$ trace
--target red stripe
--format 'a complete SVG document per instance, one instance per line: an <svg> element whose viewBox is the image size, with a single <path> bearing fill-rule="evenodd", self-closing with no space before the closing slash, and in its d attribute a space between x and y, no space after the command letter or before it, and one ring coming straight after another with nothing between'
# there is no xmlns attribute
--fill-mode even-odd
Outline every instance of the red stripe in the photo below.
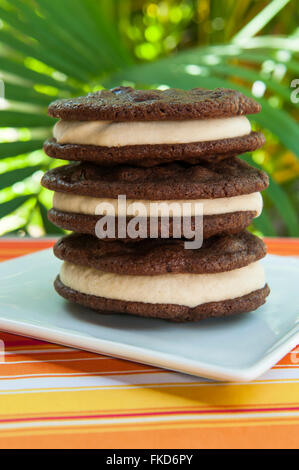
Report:
<svg viewBox="0 0 299 470"><path fill-rule="evenodd" d="M187 410L179 411L149 412L137 413L111 414L103 414L76 416L78 415L67 416L41 417L7 419L1 419L0 423L16 422L37 421L67 420L84 419L107 418L132 417L160 416L169 415L177 415L200 414L234 413L253 412L260 412L283 411L295 411L299 410L299 406L294 407L266 408L250 408L230 409L220 410L216 409L212 410L197 410L191 411Z"/></svg>

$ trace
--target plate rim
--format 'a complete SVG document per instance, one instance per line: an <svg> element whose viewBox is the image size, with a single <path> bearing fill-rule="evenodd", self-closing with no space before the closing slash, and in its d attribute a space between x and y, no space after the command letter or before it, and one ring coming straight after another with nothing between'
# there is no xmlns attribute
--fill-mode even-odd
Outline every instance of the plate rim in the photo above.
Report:
<svg viewBox="0 0 299 470"><path fill-rule="evenodd" d="M0 330L10 333L42 340L44 341L66 346L108 356L145 364L186 374L218 381L241 382L248 382L254 380L267 371L299 343L299 323L294 326L279 338L280 346L274 346L274 350L267 353L253 364L243 369L225 366L209 365L201 361L197 361L190 359L181 358L172 354L154 351L140 347L103 339L83 336L74 332L70 333L62 328L54 329L27 323L23 321L11 320L6 317L4 319L0 312ZM8 263L15 263L29 257L45 254L45 252L52 252L52 248L48 248L34 253L30 253L20 257L5 261L1 265ZM270 257L279 258L283 257L276 255ZM286 258L297 259L296 257L288 256Z"/></svg>
<svg viewBox="0 0 299 470"><path fill-rule="evenodd" d="M23 322L5 319L0 316L0 330L15 334L19 334L24 336L43 340L49 342L108 356L145 364L199 377L220 381L228 381L235 382L237 381L246 382L254 380L271 368L274 365L286 354L298 344L299 336L299 332L294 328L288 332L280 346L246 369L234 368L219 366L205 365L205 363L177 357L172 354L163 353L147 350L137 346L127 345L118 342L95 338L85 338L79 334L64 332L34 325L29 325ZM136 354L139 359L136 361ZM84 342L88 340L88 345Z"/></svg>

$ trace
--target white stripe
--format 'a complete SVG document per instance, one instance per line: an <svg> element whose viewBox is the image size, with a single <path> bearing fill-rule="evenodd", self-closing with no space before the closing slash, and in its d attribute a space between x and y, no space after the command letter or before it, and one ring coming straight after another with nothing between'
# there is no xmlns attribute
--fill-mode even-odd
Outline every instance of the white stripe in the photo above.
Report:
<svg viewBox="0 0 299 470"><path fill-rule="evenodd" d="M15 350L5 351L5 355L15 355L19 354L21 354L19 355L31 353L29 354L46 353L66 352L81 352L77 349L71 348L66 348L58 348L46 349L20 350Z"/></svg>
<svg viewBox="0 0 299 470"><path fill-rule="evenodd" d="M135 370L105 371L106 372L101 371L89 372L79 372L69 373L61 371L56 373L34 374L28 374L11 376L9 375L4 376L0 376L0 379L3 380L9 379L12 380L21 378L46 377L55 377L60 378L62 375L67 377L74 376L78 377L89 376L105 376L111 374L113 377L113 374L120 374L120 376L124 375L131 374L142 372L145 373L144 369L139 370L137 369ZM146 369L150 372L156 372L158 369ZM1 380L0 385L2 385L2 381Z"/></svg>
<svg viewBox="0 0 299 470"><path fill-rule="evenodd" d="M275 412L247 413L249 412L212 414L210 413L197 415L195 414L189 414L170 416L152 416L148 417L144 416L140 417L112 418L85 419L48 421L41 421L14 423L6 423L0 424L0 429L6 430L10 429L52 427L61 427L66 426L77 427L96 425L123 424L133 424L141 423L141 424L157 422L190 421L201 421L205 420L212 421L233 419L234 420L246 420L260 418L290 418L299 417L299 412L289 412L278 411L280 412Z"/></svg>
<svg viewBox="0 0 299 470"><path fill-rule="evenodd" d="M299 369L299 364L289 364L285 365L275 365L274 368L286 368L290 367L297 368Z"/></svg>
<svg viewBox="0 0 299 470"><path fill-rule="evenodd" d="M91 358L82 358L62 359L42 360L22 361L12 361L1 363L0 370L3 365L19 364L23 364L34 363L32 364L39 363L48 363L65 362L84 361L102 360L106 360L110 358L106 357L93 357ZM109 359L113 359L115 358L111 358ZM43 375L45 374L40 374Z"/></svg>
<svg viewBox="0 0 299 470"><path fill-rule="evenodd" d="M157 373L155 368L153 373L146 373L142 370L143 373L134 374L135 371L130 371L126 374L122 370L120 375L109 375L99 372L97 376L89 373L84 376L50 377L26 378L19 380L9 380L3 379L0 383L2 393L12 392L19 390L27 390L30 392L38 391L39 392L43 389L62 389L64 390L78 388L83 389L86 387L94 387L106 389L109 387L122 388L126 389L136 385L142 388L145 384L153 386L160 385L163 387L172 384L179 387L183 384L197 385L222 386L226 384L235 385L245 385L247 382L214 382L207 379L181 374L174 372L163 372ZM252 384L262 384L295 382L299 381L299 369L294 369L274 370L272 369L258 380L247 383Z"/></svg>
<svg viewBox="0 0 299 470"><path fill-rule="evenodd" d="M134 386L135 385L119 386L105 386L83 387L61 388L25 390L22 389L18 391L10 391L0 392L0 395L7 395L26 394L41 393L64 392L90 391L123 390L127 390L163 388L174 388L178 387L183 388L188 387L217 386L229 386L258 385L283 384L292 383L290 384L299 383L299 380L294 379L290 380L274 380L270 381L248 382L220 382L194 383L196 384L188 383L173 383L153 384L145 385L141 384Z"/></svg>
<svg viewBox="0 0 299 470"><path fill-rule="evenodd" d="M93 375L89 374L85 376L59 377L53 377L25 378L21 380L2 380L0 383L1 391L9 390L32 389L39 390L45 388L55 388L92 387L121 386L152 384L177 383L197 383L206 382L206 379L199 379L195 377L170 372L152 373L146 373L142 370L143 373L137 374L127 374L103 376L104 375Z"/></svg>
<svg viewBox="0 0 299 470"><path fill-rule="evenodd" d="M28 374L18 375L8 375L0 376L1 382L1 388L6 379L14 380L20 378L24 379L27 378L32 378L32 387L29 388L35 388L34 377L51 377L59 379L62 375L66 376L65 379L72 376L101 376L109 374L121 374L119 375L131 373L133 376L136 371L136 374L140 372L150 372L157 373L157 368L150 368L145 370L143 369L139 370L117 371L104 371L106 372L99 371L82 373L80 372L69 373L65 372ZM263 379L270 380L279 378L282 379L295 378L299 378L299 368L292 369L287 367L283 369L271 369L262 376ZM168 373L176 377L180 376L188 378L184 381L188 381L192 378L196 381L198 381L198 378L194 376L181 374L174 372L169 371ZM52 361L41 361L44 362L57 362L54 360ZM161 372L159 375L163 376L166 374ZM71 359L68 361L72 361L76 359ZM86 358L87 361L90 358ZM40 386L40 380L38 384ZM22 385L24 382L22 380ZM32 361L33 363L36 361ZM158 381L159 383L162 381Z"/></svg>
<svg viewBox="0 0 299 470"><path fill-rule="evenodd" d="M295 378L295 379L299 378L299 369L281 368L283 369L271 369L261 376L260 379L272 380L273 379L291 379Z"/></svg>

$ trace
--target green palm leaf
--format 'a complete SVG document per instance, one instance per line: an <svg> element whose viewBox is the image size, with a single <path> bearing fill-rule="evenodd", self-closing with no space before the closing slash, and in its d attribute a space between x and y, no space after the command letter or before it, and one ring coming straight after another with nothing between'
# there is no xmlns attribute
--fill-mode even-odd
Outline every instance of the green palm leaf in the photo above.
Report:
<svg viewBox="0 0 299 470"><path fill-rule="evenodd" d="M5 96L7 100L16 101L23 103L29 103L40 106L47 107L49 103L54 98L48 95L36 92L35 90L29 87L8 83L5 86Z"/></svg>
<svg viewBox="0 0 299 470"><path fill-rule="evenodd" d="M270 217L268 216L266 211L264 210L260 216L253 221L253 226L263 234L265 234L268 236L275 236L276 232L271 221Z"/></svg>
<svg viewBox="0 0 299 470"><path fill-rule="evenodd" d="M0 146L0 159L17 156L17 155L21 155L27 153L32 152L41 148L42 148L43 144L43 140L29 140L31 141L21 142L16 142L2 143Z"/></svg>
<svg viewBox="0 0 299 470"><path fill-rule="evenodd" d="M266 191L264 191L265 196L270 200L278 211L282 219L285 223L288 229L289 234L295 237L299 235L299 217L297 213L296 209L287 195L279 185L269 175L269 186ZM261 169L261 166L254 161L251 156L247 155L243 155L242 158L248 163L253 166L257 168Z"/></svg>
<svg viewBox="0 0 299 470"><path fill-rule="evenodd" d="M41 217L42 217L43 225L46 232L46 233L56 235L60 235L64 233L64 231L50 222L48 219L47 214L48 211L46 207L38 200L37 202Z"/></svg>
<svg viewBox="0 0 299 470"><path fill-rule="evenodd" d="M20 207L26 202L29 200L30 196L21 196L10 200L1 204L0 209L0 218L4 217L10 214Z"/></svg>
<svg viewBox="0 0 299 470"><path fill-rule="evenodd" d="M265 95L256 97L262 105L262 112L252 117L254 124L267 130L281 142L284 147L298 156L298 128L294 114L298 104L290 102L290 81L299 72L298 49L298 35L282 36L260 34L288 8L292 8L290 0L273 0L245 24L243 20L249 12L257 10L256 4L248 0L233 4L223 1L210 1L213 17L225 16L227 23L226 31L232 42L190 48L152 63L137 63L125 43L116 22L120 7L118 0L105 0L98 2L91 0L15 0L11 2L0 0L0 18L3 24L0 30L0 66L5 82L6 108L0 111L0 137L3 130L3 142L0 146L0 162L7 171L0 175L0 188L3 202L0 213L3 217L25 205L30 220L33 211L42 222L47 233L62 233L48 222L46 215L48 207L41 194L19 195L12 197L9 188L14 182L27 179L39 169L44 170L57 163L49 159L34 160L34 152L42 147L42 135L48 134L55 121L46 115L46 107L54 98L80 95L102 86L116 86L122 83L134 83L139 87L172 86L186 89L200 86L208 88L223 87L233 87L251 96L253 83L264 83ZM276 233L271 217L273 207L283 222L289 235L299 235L297 208L284 189L271 178L271 186L265 193L266 206L262 216L255 220L254 226L264 234L272 235ZM24 158L28 158L28 166L24 168ZM273 72L267 72L267 67L272 67ZM240 32L236 28L236 24L240 24Z"/></svg>
<svg viewBox="0 0 299 470"><path fill-rule="evenodd" d="M0 190L14 184L17 181L21 181L26 178L30 176L34 173L40 169L40 167L38 166L29 166L29 167L17 169L12 171L7 172L3 174L0 174Z"/></svg>
<svg viewBox="0 0 299 470"><path fill-rule="evenodd" d="M243 28L238 33L233 39L233 42L237 43L243 40L247 40L247 39L256 35L262 28L268 24L271 19L275 16L288 4L290 0L273 0L258 14Z"/></svg>
<svg viewBox="0 0 299 470"><path fill-rule="evenodd" d="M122 80L133 81L143 84L149 84L154 83L158 85L163 84L172 87L182 88L186 89L198 86L208 88L224 87L237 89L252 97L251 91L246 88L226 79L210 75L208 67L205 69L192 69L193 64L185 65L185 61L181 64L182 68L178 68L178 64L173 65L170 59L158 62L157 64L135 67L116 74L115 78L109 80L108 85L114 86ZM259 123L262 127L267 128L274 134L291 150L299 157L298 138L298 126L294 119L282 109L274 108L264 99L259 99L255 97L262 105L262 112L254 116L254 120ZM235 78L235 69L233 66L230 77ZM188 67L193 72L184 71L184 67ZM226 69L229 70L229 64Z"/></svg>
<svg viewBox="0 0 299 470"><path fill-rule="evenodd" d="M0 70L6 72L22 81L22 83L26 83L28 87L36 85L42 85L52 87L53 89L62 90L66 94L69 92L74 93L78 92L78 88L71 85L65 81L61 81L53 78L52 76L39 72L34 71L26 67L20 59L16 62L15 58L3 57L0 56ZM0 32L0 39L1 37L1 30Z"/></svg>
<svg viewBox="0 0 299 470"><path fill-rule="evenodd" d="M30 127L45 127L52 126L55 122L54 120L43 113L41 114L34 114L17 111L5 110L0 112L0 126L3 127L25 127L23 126Z"/></svg>

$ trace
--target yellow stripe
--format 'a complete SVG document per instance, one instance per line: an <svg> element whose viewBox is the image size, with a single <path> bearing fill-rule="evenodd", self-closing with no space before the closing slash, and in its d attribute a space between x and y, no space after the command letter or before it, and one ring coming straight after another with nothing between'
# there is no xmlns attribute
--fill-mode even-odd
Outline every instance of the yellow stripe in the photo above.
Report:
<svg viewBox="0 0 299 470"><path fill-rule="evenodd" d="M158 388L142 388L99 390L85 390L72 393L67 392L45 393L23 393L11 395L1 395L0 406L0 413L4 416L14 415L16 409L25 414L30 414L50 412L59 415L60 412L74 414L98 410L98 412L119 410L126 411L133 408L137 410L147 408L154 409L158 406L162 408L194 406L205 406L208 396L208 402L211 407L232 406L244 406L252 404L263 405L274 405L281 402L283 396L285 405L298 402L299 390L299 383L269 383L271 384L222 385L215 387L208 385L204 387L182 387L178 386L172 387L163 386Z"/></svg>

